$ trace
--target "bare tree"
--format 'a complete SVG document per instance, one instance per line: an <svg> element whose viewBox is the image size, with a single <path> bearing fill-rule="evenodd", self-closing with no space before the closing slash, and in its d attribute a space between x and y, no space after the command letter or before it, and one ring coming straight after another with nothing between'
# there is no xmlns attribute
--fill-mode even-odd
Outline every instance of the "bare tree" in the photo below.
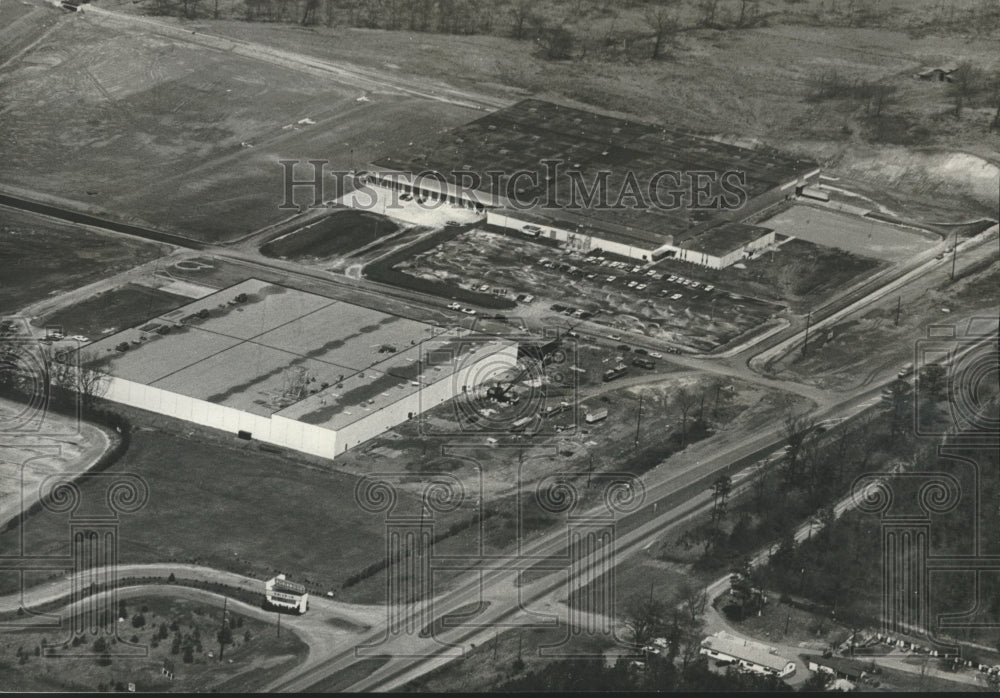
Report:
<svg viewBox="0 0 1000 698"><path fill-rule="evenodd" d="M698 399L695 394L685 387L681 387L675 395L675 403L681 417L682 423L681 441L683 446L687 444L687 433L688 419L692 410L695 406Z"/></svg>
<svg viewBox="0 0 1000 698"><path fill-rule="evenodd" d="M317 21L317 13L320 4L320 0L305 0L303 7L303 11L300 23L303 26L309 26L315 24Z"/></svg>
<svg viewBox="0 0 1000 698"><path fill-rule="evenodd" d="M957 118L961 118L962 112L968 101L976 95L982 88L983 74L981 70L968 61L964 61L951 75L951 81L948 91L954 102L954 113Z"/></svg>
<svg viewBox="0 0 1000 698"><path fill-rule="evenodd" d="M719 0L699 0L698 7L701 12L700 24L703 26L708 27L712 26L715 22L719 4Z"/></svg>
<svg viewBox="0 0 1000 698"><path fill-rule="evenodd" d="M992 94L992 99L996 106L996 111L990 125L989 129L991 132L996 129L1000 129L1000 71L996 71L993 75L990 81L990 86Z"/></svg>
<svg viewBox="0 0 1000 698"><path fill-rule="evenodd" d="M660 56L665 42L672 42L679 28L679 23L672 2L667 5L661 5L648 9L645 15L646 22L653 31L654 42L651 59L656 61Z"/></svg>
<svg viewBox="0 0 1000 698"><path fill-rule="evenodd" d="M538 40L543 50L543 56L549 60L563 60L571 57L574 44L574 36L569 29L561 25L554 26L543 26L538 32Z"/></svg>
<svg viewBox="0 0 1000 698"><path fill-rule="evenodd" d="M522 39L526 36L527 29L533 14L534 0L515 0L511 6L512 34L513 38L518 39Z"/></svg>
<svg viewBox="0 0 1000 698"><path fill-rule="evenodd" d="M803 414L796 414L789 412L786 416L783 423L783 431L786 443L786 477L790 484L797 478L799 461L805 441L813 431L816 423L815 419Z"/></svg>
<svg viewBox="0 0 1000 698"><path fill-rule="evenodd" d="M47 356L48 376L51 385L68 393L74 393L79 395L84 407L89 408L93 406L95 399L105 396L109 386L108 379L105 374L93 367L96 357L93 353L87 352L71 353L67 355L54 354L50 351Z"/></svg>
<svg viewBox="0 0 1000 698"><path fill-rule="evenodd" d="M711 487L713 503L711 519L718 526L725 514L728 501L728 497L732 489L732 480L730 476L724 474L715 479Z"/></svg>
<svg viewBox="0 0 1000 698"><path fill-rule="evenodd" d="M198 8L202 0L181 0L181 4L183 15L187 18L194 18L197 14Z"/></svg>
<svg viewBox="0 0 1000 698"><path fill-rule="evenodd" d="M634 596L625 603L622 613L621 619L630 640L636 647L642 647L663 631L666 614L665 603L651 595L639 594Z"/></svg>
<svg viewBox="0 0 1000 698"><path fill-rule="evenodd" d="M752 24L756 21L759 11L759 4L758 0L740 0L740 10L737 22L737 27L743 27Z"/></svg>

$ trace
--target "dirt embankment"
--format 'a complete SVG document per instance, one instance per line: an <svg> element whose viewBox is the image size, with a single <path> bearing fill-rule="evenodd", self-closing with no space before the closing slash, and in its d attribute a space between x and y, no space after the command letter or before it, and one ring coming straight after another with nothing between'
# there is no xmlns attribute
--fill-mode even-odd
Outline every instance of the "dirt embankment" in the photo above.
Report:
<svg viewBox="0 0 1000 698"><path fill-rule="evenodd" d="M906 195L923 198L929 206L936 200L942 203L964 203L968 211L968 219L983 216L996 219L1000 208L1000 167L995 163L969 153L934 150L914 150L897 146L885 147L867 147L863 150L851 148L843 152L831 169L850 179L866 182L885 190L894 190Z"/></svg>

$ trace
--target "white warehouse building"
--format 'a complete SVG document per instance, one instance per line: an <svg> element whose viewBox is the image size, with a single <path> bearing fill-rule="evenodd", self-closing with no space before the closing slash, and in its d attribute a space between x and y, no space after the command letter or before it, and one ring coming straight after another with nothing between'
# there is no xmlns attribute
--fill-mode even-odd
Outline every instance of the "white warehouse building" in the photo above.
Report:
<svg viewBox="0 0 1000 698"><path fill-rule="evenodd" d="M309 454L331 458L465 392L517 364L517 342L476 335L460 329L449 330L251 278L90 345L82 351L90 366L107 374L106 399Z"/></svg>

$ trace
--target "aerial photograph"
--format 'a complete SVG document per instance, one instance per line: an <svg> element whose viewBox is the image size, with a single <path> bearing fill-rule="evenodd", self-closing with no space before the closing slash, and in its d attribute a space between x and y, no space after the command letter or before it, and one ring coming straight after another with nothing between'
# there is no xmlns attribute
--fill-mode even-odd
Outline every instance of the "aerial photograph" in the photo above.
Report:
<svg viewBox="0 0 1000 698"><path fill-rule="evenodd" d="M1000 0L0 0L0 693L253 693L1000 692Z"/></svg>

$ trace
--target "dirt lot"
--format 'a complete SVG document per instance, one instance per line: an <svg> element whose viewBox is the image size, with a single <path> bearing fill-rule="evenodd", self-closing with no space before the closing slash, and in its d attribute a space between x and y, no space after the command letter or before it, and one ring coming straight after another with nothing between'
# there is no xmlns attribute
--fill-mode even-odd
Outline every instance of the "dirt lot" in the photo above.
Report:
<svg viewBox="0 0 1000 698"><path fill-rule="evenodd" d="M266 256L305 262L320 260L335 256L346 255L396 233L400 229L392 220L371 212L348 210L343 210L332 213L305 227L270 240L260 247L260 252Z"/></svg>
<svg viewBox="0 0 1000 698"><path fill-rule="evenodd" d="M0 175L7 184L73 202L74 206L107 212L211 241L227 240L288 217L293 211L283 210L283 171L278 159L329 159L331 168L348 170L423 134L469 120L472 110L388 91L376 93L289 68L145 31L127 30L91 13L61 16L54 29L22 57L0 68L0 87L6 98L0 121L4 154ZM304 205L312 202L311 192L299 188L295 199ZM297 179L309 178L311 167L306 164L296 170Z"/></svg>
<svg viewBox="0 0 1000 698"><path fill-rule="evenodd" d="M189 298L139 284L128 283L124 285L63 308L36 322L40 326L61 326L65 335L81 334L93 340L139 323L190 302Z"/></svg>
<svg viewBox="0 0 1000 698"><path fill-rule="evenodd" d="M47 296L79 287L158 257L167 252L164 246L129 239L123 236L97 233L91 229L4 207L0 209L0 265L3 269L0 285L0 314L13 313L24 306Z"/></svg>
<svg viewBox="0 0 1000 698"><path fill-rule="evenodd" d="M0 633L0 666L3 670L5 690L59 692L124 691L129 683L134 683L138 692L154 691L161 692L236 691L246 688L246 675L251 674L257 682L267 675L276 676L304 659L309 649L292 631L284 630L279 638L270 624L231 610L228 614L234 643L226 647L223 665L218 662L219 645L216 638L223 620L222 608L183 598L148 596L122 599L127 620L119 625L119 636L124 641L148 646L148 656L110 658L107 666L100 665L97 657L76 657L72 655L93 652L94 638L87 635L79 636L83 641L79 646L68 640L66 630L28 630ZM62 645L70 656L48 657L34 655L37 647ZM181 636L181 648L190 643L193 649L190 663L183 661L184 652L173 653L173 637ZM171 681L160 673L166 662L173 666L174 677ZM136 627L136 615L142 618L142 626ZM249 688L260 684L251 682Z"/></svg>
<svg viewBox="0 0 1000 698"><path fill-rule="evenodd" d="M812 206L795 206L771 218L767 219L760 224L773 229L778 233L828 247L834 247L857 255L877 258L891 262L904 261L928 249L940 239L932 234L921 235L917 230L907 229L872 219L849 215Z"/></svg>

